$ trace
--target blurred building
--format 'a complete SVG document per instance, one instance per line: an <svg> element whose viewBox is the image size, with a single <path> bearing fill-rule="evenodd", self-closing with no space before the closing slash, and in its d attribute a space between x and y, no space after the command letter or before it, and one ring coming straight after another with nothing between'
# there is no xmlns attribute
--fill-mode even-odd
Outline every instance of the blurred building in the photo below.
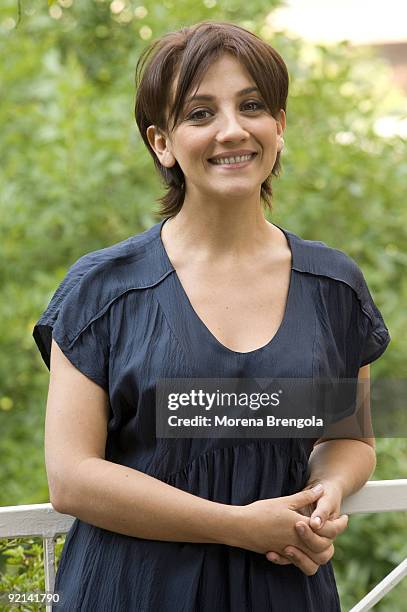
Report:
<svg viewBox="0 0 407 612"><path fill-rule="evenodd" d="M375 49L376 53L388 61L392 68L392 71L395 84L399 86L407 95L407 40L400 42L392 42L394 41L376 43L374 42L370 43L370 46ZM407 21L407 9L406 11L406 23Z"/></svg>
<svg viewBox="0 0 407 612"><path fill-rule="evenodd" d="M271 12L268 21L273 28L286 31L312 42L330 44L344 40L348 40L352 45L372 47L379 55L389 62L394 74L395 81L407 94L407 4L405 0L386 0L385 4L380 0L285 0L282 7Z"/></svg>
<svg viewBox="0 0 407 612"><path fill-rule="evenodd" d="M407 107L407 0L388 0L383 4L382 0L284 0L282 7L272 11L266 21L275 30L282 30L314 43L331 44L346 40L353 46L368 46L374 50L376 54L387 62L391 69L390 73L397 88L406 95L406 109ZM407 138L407 122L406 118L383 117L383 121L377 127L377 131L383 136L397 134Z"/></svg>

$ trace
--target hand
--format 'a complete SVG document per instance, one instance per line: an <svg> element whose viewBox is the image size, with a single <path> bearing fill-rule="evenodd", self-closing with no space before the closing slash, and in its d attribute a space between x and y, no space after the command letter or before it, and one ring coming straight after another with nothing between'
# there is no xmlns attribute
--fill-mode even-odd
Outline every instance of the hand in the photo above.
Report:
<svg viewBox="0 0 407 612"><path fill-rule="evenodd" d="M327 563L332 557L334 553L334 549L333 540L346 529L348 522L348 515L343 515L335 520L327 520L323 526L317 530L318 535L323 536L328 539L331 543L325 554L319 555L312 553L306 554L303 550L305 543L310 549L310 543L316 532L308 526L305 522L300 521L296 524L296 528L302 540L301 547L289 546L284 549L284 554L278 554L273 551L267 553L265 558L277 564L282 565L294 564L306 574L311 575L315 574L321 565ZM304 533L299 532L302 526Z"/></svg>
<svg viewBox="0 0 407 612"><path fill-rule="evenodd" d="M343 515L339 518L342 499L342 492L339 485L331 481L320 481L324 488L324 492L315 503L306 505L298 511L310 518L308 522L300 520L296 524L296 529L303 543L309 546L311 541L313 532L317 533L330 539L332 543L335 538L346 529L348 521L347 515ZM269 551L266 555L267 559L278 564L283 565L293 563L308 575L314 574L319 567L318 558L314 556L305 554L302 545L300 548L289 546L284 551L284 555L277 554L275 550ZM304 491L316 485L315 481L307 484ZM328 553L331 553L330 557L324 561L326 563L333 555L334 550L333 544Z"/></svg>
<svg viewBox="0 0 407 612"><path fill-rule="evenodd" d="M239 508L238 528L232 545L264 554L271 550L275 550L279 554L283 554L284 549L288 546L301 548L304 553L311 556L318 563L326 563L333 553L331 539L316 533L310 528L306 545L295 528L296 523L303 521L308 526L310 519L300 514L299 509L307 505L317 502L323 493L323 488L310 488L293 495L276 498L260 500Z"/></svg>

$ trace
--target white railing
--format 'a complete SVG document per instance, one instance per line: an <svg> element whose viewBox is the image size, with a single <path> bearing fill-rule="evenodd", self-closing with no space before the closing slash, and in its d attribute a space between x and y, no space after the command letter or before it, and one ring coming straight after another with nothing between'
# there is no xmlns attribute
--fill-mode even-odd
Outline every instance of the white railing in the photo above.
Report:
<svg viewBox="0 0 407 612"><path fill-rule="evenodd" d="M365 513L372 513L392 511L407 511L407 479L400 479L398 480L370 481L361 489L355 494L345 499L341 508L341 512L346 514ZM405 559L371 591L359 602L348 612L365 612L369 610L402 580L407 574L407 559Z"/></svg>
<svg viewBox="0 0 407 612"><path fill-rule="evenodd" d="M69 515L61 514L55 511L50 503L40 504L0 507L0 538L35 537L42 537L44 550L45 590L49 593L53 593L55 581L55 539L57 535L68 532L75 518ZM407 478L398 480L369 481L361 490L345 499L341 509L342 513L350 514L361 513L374 513L392 511L407 511ZM407 574L407 559L405 559L349 612L365 612L373 607L380 599L400 582ZM51 611L52 607L49 603L46 607L47 612Z"/></svg>

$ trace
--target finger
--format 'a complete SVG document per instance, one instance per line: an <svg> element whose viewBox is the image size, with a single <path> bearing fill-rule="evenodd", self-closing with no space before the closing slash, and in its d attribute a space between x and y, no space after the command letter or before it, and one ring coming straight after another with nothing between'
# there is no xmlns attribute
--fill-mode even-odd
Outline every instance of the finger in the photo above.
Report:
<svg viewBox="0 0 407 612"><path fill-rule="evenodd" d="M324 490L322 485L318 483L314 488L301 491L300 492L290 496L288 496L289 506L290 509L295 510L316 502L322 495Z"/></svg>
<svg viewBox="0 0 407 612"><path fill-rule="evenodd" d="M345 531L348 525L348 515L343 515L336 519L329 520L319 529L316 532L318 535L326 537L332 540Z"/></svg>
<svg viewBox="0 0 407 612"><path fill-rule="evenodd" d="M322 536L316 533L311 529L309 525L302 521L298 521L295 526L297 533L303 544L305 544L308 549L316 553L322 552L331 546L332 542L332 539ZM302 551L304 546L301 546Z"/></svg>
<svg viewBox="0 0 407 612"><path fill-rule="evenodd" d="M309 576L314 575L317 571L320 566L300 550L296 548L291 547L284 550L284 554L289 558L292 563L296 566L304 573Z"/></svg>
<svg viewBox="0 0 407 612"><path fill-rule="evenodd" d="M318 500L315 508L310 518L310 526L314 529L320 529L326 522L330 517L332 513L335 509L332 507L331 503L327 497L323 497Z"/></svg>
<svg viewBox="0 0 407 612"><path fill-rule="evenodd" d="M319 553L316 553L307 549L306 550L296 547L290 546L286 548L282 553L295 564L293 559L298 558L302 563L304 568L310 567L310 563L318 566L326 564L332 557L334 553L334 547L331 543L331 546L324 551ZM288 553L290 552L292 556Z"/></svg>
<svg viewBox="0 0 407 612"><path fill-rule="evenodd" d="M266 558L274 563L281 565L286 565L291 564L291 561L286 558L283 556L273 552L269 552L267 553L266 554Z"/></svg>

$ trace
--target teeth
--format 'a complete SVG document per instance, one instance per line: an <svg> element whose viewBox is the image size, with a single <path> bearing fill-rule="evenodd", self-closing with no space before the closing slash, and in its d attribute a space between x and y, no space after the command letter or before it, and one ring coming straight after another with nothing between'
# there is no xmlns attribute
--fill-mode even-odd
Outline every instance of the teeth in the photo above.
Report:
<svg viewBox="0 0 407 612"><path fill-rule="evenodd" d="M237 163L251 159L254 154L251 154L247 155L241 156L226 158L219 158L215 160L210 160L213 162L212 163L221 165L224 164L230 164Z"/></svg>

